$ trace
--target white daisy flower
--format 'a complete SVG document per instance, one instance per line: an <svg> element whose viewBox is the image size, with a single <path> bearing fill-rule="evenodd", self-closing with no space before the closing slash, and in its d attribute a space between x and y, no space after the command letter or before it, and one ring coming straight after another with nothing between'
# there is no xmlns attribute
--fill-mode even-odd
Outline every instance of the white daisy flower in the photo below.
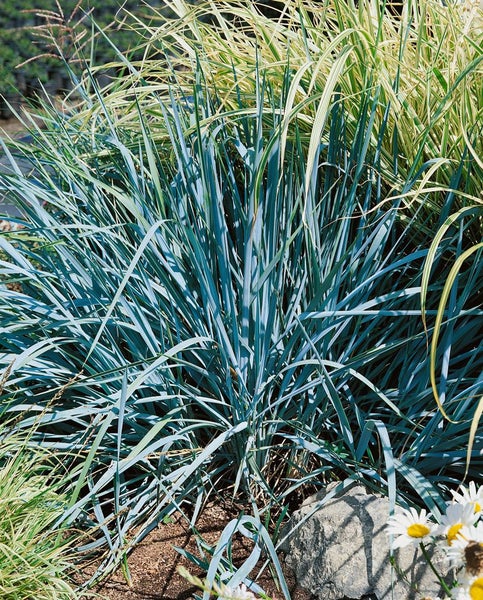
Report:
<svg viewBox="0 0 483 600"><path fill-rule="evenodd" d="M476 527L463 527L452 544L447 550L447 556L454 567L464 567L468 575L474 576L483 575L483 522L479 522Z"/></svg>
<svg viewBox="0 0 483 600"><path fill-rule="evenodd" d="M479 515L474 513L474 509L472 504L460 504L454 503L447 506L446 514L442 516L441 522L435 533L438 535L443 535L446 539L447 546L451 546L464 526L471 528L475 524L479 517Z"/></svg>
<svg viewBox="0 0 483 600"><path fill-rule="evenodd" d="M460 585L454 590L454 600L483 600L483 576L475 576L473 577L467 577L460 581Z"/></svg>
<svg viewBox="0 0 483 600"><path fill-rule="evenodd" d="M461 485L458 492L452 491L454 501L460 504L471 504L473 507L475 513L481 513L483 510L483 486L476 487L475 481L471 481L468 486L468 489Z"/></svg>
<svg viewBox="0 0 483 600"><path fill-rule="evenodd" d="M219 600L256 600L256 596L252 592L248 590L245 584L241 584L239 587L233 588L229 586L222 586L221 592L218 596Z"/></svg>
<svg viewBox="0 0 483 600"><path fill-rule="evenodd" d="M444 550L447 558L450 562L453 568L457 568L464 567L466 563L465 558L465 550L468 544L471 540L471 531L473 528L463 526L459 531L455 538L449 546L445 539L443 549Z"/></svg>
<svg viewBox="0 0 483 600"><path fill-rule="evenodd" d="M417 545L431 535L433 525L429 520L426 510L421 510L419 514L413 507L409 509L399 509L397 513L389 518L386 530L386 534L396 536L392 544L392 549L402 548L411 545Z"/></svg>

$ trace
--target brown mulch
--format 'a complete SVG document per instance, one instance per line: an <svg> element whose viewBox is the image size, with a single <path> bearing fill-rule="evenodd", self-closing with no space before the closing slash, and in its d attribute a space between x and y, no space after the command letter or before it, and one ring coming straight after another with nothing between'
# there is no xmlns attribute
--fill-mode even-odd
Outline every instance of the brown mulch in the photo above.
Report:
<svg viewBox="0 0 483 600"><path fill-rule="evenodd" d="M192 600L195 594L201 595L200 590L180 576L177 571L178 566L185 566L192 575L202 578L207 575L176 551L175 547L183 548L194 555L199 556L196 542L188 527L185 519L177 517L169 523L160 525L147 536L134 550L127 559L131 578L130 586L121 571L115 573L93 590L106 600ZM204 510L197 522L197 528L205 541L214 546L217 542L225 525L233 518L233 512L215 505L211 505ZM282 600L283 596L267 568L256 580L268 596L278 600ZM236 539L233 548L233 563L239 567L252 550L243 539ZM297 586L292 574L287 569L285 574L292 600L310 600L312 595ZM84 577L89 575L89 569L83 572ZM255 576L255 571L250 574Z"/></svg>
<svg viewBox="0 0 483 600"><path fill-rule="evenodd" d="M12 136L15 137L21 135L25 132L25 126L16 118L13 117L8 119L0 119L0 137L8 137Z"/></svg>

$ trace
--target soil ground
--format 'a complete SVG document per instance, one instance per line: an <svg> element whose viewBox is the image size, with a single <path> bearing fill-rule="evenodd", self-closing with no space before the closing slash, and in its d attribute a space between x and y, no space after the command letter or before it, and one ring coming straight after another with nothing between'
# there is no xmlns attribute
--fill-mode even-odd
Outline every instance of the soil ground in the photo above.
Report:
<svg viewBox="0 0 483 600"><path fill-rule="evenodd" d="M14 136L20 135L25 132L25 127L15 118L8 119L0 119L0 137L9 136L13 137Z"/></svg>
<svg viewBox="0 0 483 600"><path fill-rule="evenodd" d="M181 548L199 556L195 540L183 518L179 517L169 523L161 525L150 533L134 550L128 559L128 563L131 580L130 586L121 571L116 572L93 590L104 600L192 600L195 594L201 595L200 590L180 576L177 571L178 566L185 566L192 575L203 578L206 574L181 555L175 548ZM212 545L216 544L224 527L235 515L231 511L212 505L204 510L197 523L197 528L205 541ZM268 569L255 580L272 599L282 600L283 597ZM311 600L311 595L303 589L297 587L292 574L286 570L286 577L292 600ZM238 567L252 550L242 539L236 539L233 549L233 561ZM88 568L78 574L82 578L88 577L93 570Z"/></svg>

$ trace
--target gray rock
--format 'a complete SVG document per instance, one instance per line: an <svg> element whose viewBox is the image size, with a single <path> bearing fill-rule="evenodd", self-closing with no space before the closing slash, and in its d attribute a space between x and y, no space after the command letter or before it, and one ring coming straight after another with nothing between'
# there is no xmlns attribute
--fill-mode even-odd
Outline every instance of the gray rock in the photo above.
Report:
<svg viewBox="0 0 483 600"><path fill-rule="evenodd" d="M425 596L436 597L441 590L434 574L423 558L419 548L404 548L395 552L397 570L391 565L388 538L385 529L389 514L389 502L387 498L367 493L363 487L355 486L341 496L330 500L325 505L317 507L324 493L309 498L293 516L288 526L290 531L306 517L310 515L289 537L282 549L286 555L286 563L294 572L298 584L322 600L335 600L369 598L377 599L418 600ZM431 558L439 572L448 575L448 565L440 553Z"/></svg>

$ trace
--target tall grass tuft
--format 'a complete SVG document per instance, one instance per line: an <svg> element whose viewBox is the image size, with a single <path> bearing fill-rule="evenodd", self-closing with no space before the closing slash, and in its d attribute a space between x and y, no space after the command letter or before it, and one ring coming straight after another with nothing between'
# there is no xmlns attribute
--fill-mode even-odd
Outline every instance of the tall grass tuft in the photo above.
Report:
<svg viewBox="0 0 483 600"><path fill-rule="evenodd" d="M476 351L482 315L478 302L481 272L476 261L458 273L456 293L460 299L449 311L437 307L452 266L446 253L460 251L474 234L475 220L447 230L442 243L432 246L422 233L444 223L445 215L427 208L443 198L445 207L468 200L468 187L444 189L445 160L422 167L415 156L388 178L389 164L400 152L384 150L389 131L396 131L383 104L387 91L380 79L366 78L355 102L345 86L359 50L353 41L326 51L323 60L296 65L289 51L297 41L286 33L284 51L279 50L274 77L262 52L250 67L251 55L243 63L232 62L221 80L213 79L215 62L197 47L191 72L171 68L151 86L146 76L132 92L129 105L98 92L90 113L74 109L68 119L51 109L44 129L32 129L32 145L17 143L8 153L15 172L19 155L31 162L35 176L1 175L0 188L16 199L25 214L24 229L0 237L4 258L0 263L0 365L13 365L4 389L16 399L5 412L19 416L18 428L28 428L38 414L38 444L72 453L76 479L63 520L94 527L100 534L85 550L106 549L99 573L107 574L150 529L174 511L182 511L193 526L205 502L221 492L241 498L252 511L227 527L217 547L207 551L208 576L234 585L248 576L263 548L271 558L285 595L289 597L277 560L276 520L309 493L335 480L339 491L357 480L403 503L418 499L434 511L442 507L446 487L482 473L481 436L474 434L472 450L467 457L474 396L481 393L482 355ZM445 378L443 406L454 418L446 422L433 399L421 303L423 266L428 257L435 266L424 305L429 334L442 314L446 343L436 346L435 360L445 360L449 344L454 358ZM231 538L241 530L257 550L238 572L224 555ZM471 176L464 150L452 157L454 172ZM419 208L408 211L408 197Z"/></svg>
<svg viewBox="0 0 483 600"><path fill-rule="evenodd" d="M246 102L257 103L257 72L262 73L277 94L283 93L287 63L293 74L293 87L283 110L297 114L296 124L304 138L309 138L317 116L318 101L323 95L335 56L351 48L350 59L346 62L338 84L347 111L345 127L352 138L357 134L360 107L369 88L377 99L372 116L374 120L370 143L379 147L381 177L386 184L401 190L405 182L425 178L435 188L430 200L414 190L404 198L412 212L424 211L428 220L421 232L425 237L438 225L434 216L442 210L449 214L471 203L474 196L481 202L482 161L482 110L481 80L483 73L483 12L479 3L442 3L437 0L403 2L400 16L389 9L389 4L367 0L355 3L351 0L285 1L279 18L265 16L255 2L211 1L193 4L177 0L167 3L174 18L167 18L165 12L154 15L148 26L138 21L140 44L145 47L143 61L129 63L124 59L113 67L124 73L105 89L102 102L94 101L86 105L86 112L104 113L105 107L128 129L138 133L136 106L141 103L150 120L152 137L165 140L164 120L160 114L157 97L170 95L174 80L185 94L190 95L194 79L194 65L199 61L210 88L215 89L224 110L236 109L240 92ZM463 191L448 202L441 186ZM469 229L474 241L480 241L479 229Z"/></svg>
<svg viewBox="0 0 483 600"><path fill-rule="evenodd" d="M63 487L63 478L59 462L51 453L29 444L29 434L16 430L14 422L4 422L0 426L0 506L1 510L0 529L0 596L6 600L19 600L25 598L34 598L40 600L72 600L78 597L69 581L72 572L74 556L72 543L63 527L57 527L56 523L65 511L67 500Z"/></svg>

